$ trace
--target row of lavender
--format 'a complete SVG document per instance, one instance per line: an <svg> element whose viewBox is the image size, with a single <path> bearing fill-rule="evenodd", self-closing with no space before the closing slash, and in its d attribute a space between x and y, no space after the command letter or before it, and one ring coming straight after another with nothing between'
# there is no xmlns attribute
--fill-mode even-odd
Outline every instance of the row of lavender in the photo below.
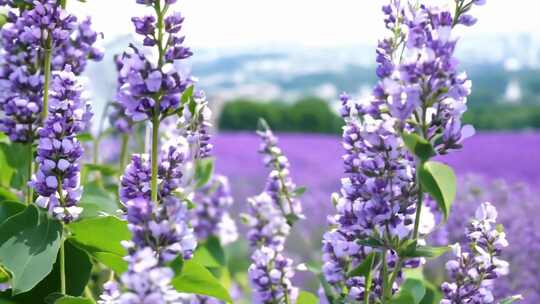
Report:
<svg viewBox="0 0 540 304"><path fill-rule="evenodd" d="M432 159L460 149L464 140L475 132L471 126L460 126L471 82L459 71L454 52L457 41L451 32L459 25L471 26L477 21L468 11L485 1L455 0L455 11L395 0L383 7L386 27L392 35L380 41L377 56L379 82L368 101L356 101L342 94L342 115L346 123L343 137L345 177L341 179L341 190L331 198L336 210L323 237L322 267L310 269L320 277L319 298L291 284L296 271L309 269L286 256L286 241L296 223L305 219L299 199L305 190L291 182L289 163L269 128L262 122L260 132L264 162L270 171L264 192L248 200L249 213L243 216L251 249L251 266L247 269L251 290L239 278L228 273L222 247L237 237L236 229L226 210L231 201L225 177L213 176L212 148L208 131L210 114L204 93L194 91L195 80L180 73L178 63L192 55L181 34L183 16L168 11L177 0L136 0L153 13L132 19L136 33L142 37L142 49L130 44L130 50L115 58L119 73L117 100L110 105L113 131L122 135L119 169L95 163L81 167L84 146L82 142L92 114L79 81L87 59L100 59L103 53L93 46L98 37L86 20L77 27L77 19L66 11L66 1L41 0L37 1L12 0L2 2L12 8L2 31L3 45L2 80L6 88L0 107L4 114L0 127L11 139L5 146L10 152L22 146L26 149L25 176L26 205L20 203L10 179L3 204L0 243L1 279L10 291L1 295L11 302L92 303L108 304L127 303L199 303L233 301L225 285L252 294L252 302L273 304L284 303L414 303L438 301L439 288L408 273L452 249L455 258L446 263L450 281L442 284L440 303L512 303L521 297L495 298L493 281L508 272L508 263L499 257L507 244L503 227L496 225L497 212L490 203L481 203L467 227L467 247L427 245L436 223L442 224L448 219L456 192L456 180L451 168ZM143 154L134 154L126 165L131 138L137 137L141 125L147 129L149 139ZM106 199L96 204L97 212L88 216L83 187L92 183ZM105 205L117 205L106 189L117 193L118 205L108 212Z"/></svg>

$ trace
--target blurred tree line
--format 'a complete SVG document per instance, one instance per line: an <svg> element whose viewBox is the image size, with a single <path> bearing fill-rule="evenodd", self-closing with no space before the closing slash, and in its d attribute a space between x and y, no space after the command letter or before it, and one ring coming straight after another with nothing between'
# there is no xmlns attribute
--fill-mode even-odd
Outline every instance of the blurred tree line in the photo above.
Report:
<svg viewBox="0 0 540 304"><path fill-rule="evenodd" d="M266 102L244 99L234 100L226 103L219 117L219 129L227 131L252 131L256 129L259 117L265 119L276 131L285 132L340 134L343 123L338 114L332 109L327 101L314 97L306 97L294 103L287 103L276 101ZM475 125L476 129L486 131L540 129L540 104L507 104L501 103L495 104L477 103L470 107L464 118L464 123ZM473 97L478 98L478 95Z"/></svg>

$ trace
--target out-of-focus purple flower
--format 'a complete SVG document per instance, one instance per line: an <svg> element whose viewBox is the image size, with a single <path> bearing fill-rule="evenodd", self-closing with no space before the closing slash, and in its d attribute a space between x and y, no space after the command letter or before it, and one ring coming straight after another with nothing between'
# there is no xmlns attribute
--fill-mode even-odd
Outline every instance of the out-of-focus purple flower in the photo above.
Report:
<svg viewBox="0 0 540 304"><path fill-rule="evenodd" d="M500 258L501 251L508 245L503 228L496 226L497 215L497 211L494 206L489 203L482 203L476 211L474 218L467 227L467 237L469 244L470 250L463 250L458 242L453 247L453 252L456 259L451 260L446 263L446 268L452 281L443 283L441 287L444 297L440 304L467 303L494 303L495 299L493 293L493 283L495 279L508 274L509 270L509 264Z"/></svg>
<svg viewBox="0 0 540 304"><path fill-rule="evenodd" d="M80 184L80 166L79 162L83 153L83 148L76 136L85 129L92 115L90 107L81 97L82 88L78 83L75 75L69 70L54 74L52 83L48 117L43 127L38 130L39 138L37 153L38 170L30 183L39 196L35 203L49 210L52 215L61 220L68 222L77 218L83 209L77 206L82 193L82 188Z"/></svg>
<svg viewBox="0 0 540 304"><path fill-rule="evenodd" d="M193 199L195 206L192 212L192 223L196 235L199 240L204 240L211 236L215 236L220 240L222 244L227 244L233 242L238 238L238 234L236 225L230 216L228 210L231 206L233 201L228 180L225 176L218 175L213 177L211 181L204 187L196 191Z"/></svg>

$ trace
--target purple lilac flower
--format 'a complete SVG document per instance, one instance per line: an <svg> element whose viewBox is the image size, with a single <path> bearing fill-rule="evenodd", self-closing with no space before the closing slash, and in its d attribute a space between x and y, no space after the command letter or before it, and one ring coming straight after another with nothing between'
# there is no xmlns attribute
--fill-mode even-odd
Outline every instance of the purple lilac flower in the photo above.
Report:
<svg viewBox="0 0 540 304"><path fill-rule="evenodd" d="M76 219L83 209L77 206L82 193L82 188L80 184L80 166L79 162L83 153L83 148L76 136L85 129L92 116L90 105L85 103L81 97L82 87L77 82L76 76L69 70L54 73L49 108L50 113L43 127L38 130L39 138L37 153L38 170L29 184L35 189L39 196L35 204L48 209L53 216L66 222Z"/></svg>
<svg viewBox="0 0 540 304"><path fill-rule="evenodd" d="M120 65L119 90L117 96L117 100L124 108L127 115L134 121L141 121L152 118L156 115L161 118L175 113L180 107L181 93L193 82L190 78L185 76L175 68L175 61L186 59L192 55L191 51L183 45L184 37L179 33L184 19L177 12L167 16L162 20L156 16L133 17L132 21L136 32L144 38L143 44L148 47L156 47L159 51L158 60L154 63L132 44L130 52L124 53L120 58ZM169 7L174 1L167 1L157 0L155 1L137 1L137 3L154 7L157 15L165 14Z"/></svg>
<svg viewBox="0 0 540 304"><path fill-rule="evenodd" d="M290 279L294 276L293 261L283 255L285 241L290 232L292 226L297 219L303 218L300 202L295 196L296 187L289 176L289 162L277 146L277 139L263 122L264 130L259 132L262 142L260 151L264 156L265 165L270 169L267 184L264 191L259 195L248 199L250 213L243 216L244 221L249 228L248 237L250 244L255 250L251 257L252 263L248 271L249 278L254 291L253 298L256 303L288 303L295 300L298 292L297 288L293 287Z"/></svg>
<svg viewBox="0 0 540 304"><path fill-rule="evenodd" d="M109 104L110 107L108 115L109 121L111 125L115 128L115 130L121 133L131 133L132 131L134 122L125 112L123 107L121 103L115 100ZM117 70L119 72L123 65L119 55L115 55L114 59ZM119 89L122 85L122 80L119 76L118 84Z"/></svg>
<svg viewBox="0 0 540 304"><path fill-rule="evenodd" d="M470 93L470 82L465 75L457 72L457 59L453 56L456 40L451 37L451 30L454 25L452 13L435 7L417 6L407 1L390 0L390 4L383 6L386 27L393 35L380 41L377 50L377 75L380 80L374 89L370 101L354 103L347 95L342 95L342 115L346 122L343 133L343 143L346 153L343 157L347 177L342 179L340 193L333 196L337 214L329 217L330 231L323 236L323 274L339 295L348 290L345 298L361 300L366 288L361 277L346 277L347 272L365 260L367 252L382 250L358 244L358 240L369 238L384 240L395 238L402 240L411 238L416 212L416 202L420 199L417 192L416 161L406 148L400 136L403 131L420 132L423 137L432 142L439 153L443 154L452 149L458 149L465 138L472 135L474 130L469 126L461 127L461 117L466 109L466 98ZM401 261L403 265L396 266L397 259L395 250L384 250L381 254L388 259L374 266L374 274L384 265L389 268L402 267L417 267L425 261L421 259L408 259ZM425 244L423 237L433 229L435 222L434 215L425 211L421 216L419 244ZM368 286L372 292L381 288L374 279L373 286ZM459 15L470 8L457 9ZM397 282L401 279L398 273Z"/></svg>
<svg viewBox="0 0 540 304"><path fill-rule="evenodd" d="M263 159L265 166L271 170L266 185L265 192L272 197L274 203L282 212L284 217L288 217L292 216L298 218L303 218L301 202L295 196L296 186L293 182L289 170L290 164L286 156L282 153L281 149L277 146L278 140L274 135L270 129L266 127L265 129L258 132L262 142L258 151L265 156Z"/></svg>
<svg viewBox="0 0 540 304"><path fill-rule="evenodd" d="M493 283L495 279L508 274L509 263L499 258L503 249L509 245L502 227L496 226L497 215L497 211L495 207L489 203L482 203L475 212L475 217L470 223L467 228L467 237L469 244L470 250L463 250L458 242L453 247L453 252L456 259L451 260L446 263L446 268L452 281L443 283L441 287L444 297L440 304L467 303L494 303L495 301L493 294Z"/></svg>
<svg viewBox="0 0 540 304"><path fill-rule="evenodd" d="M98 36L91 28L91 24L89 18L79 24L74 16L66 13L55 0L41 0L27 3L28 7L20 8L12 1L6 1L13 9L8 12L7 22L0 31L0 36L2 47L0 66L0 109L5 115L0 121L0 130L9 135L11 140L17 142L32 142L40 122L40 115L43 97L44 73L44 60L45 50L50 49L53 57L53 70L62 71L68 64L74 74L78 75L82 73L86 65L87 60L101 60L103 51L94 46Z"/></svg>
<svg viewBox="0 0 540 304"><path fill-rule="evenodd" d="M123 242L123 246L128 250L127 260L129 265L128 271L121 277L122 289L118 289L114 282L107 283L100 303L107 304L142 303L181 303L182 295L174 290L171 286L171 281L174 274L171 268L166 265L179 256L184 259L190 259L197 245L197 241L193 230L189 225L189 215L186 204L176 196L175 192L181 190L182 169L185 153L177 147L169 146L163 148L158 173L160 182L159 189L158 202L151 202L150 197L150 164L146 155L134 155L121 180L120 199L126 205L128 226L132 234L132 240Z"/></svg>
<svg viewBox="0 0 540 304"><path fill-rule="evenodd" d="M204 240L211 236L215 236L220 240L222 244L227 244L235 241L238 237L236 225L230 216L227 210L232 206L233 202L228 179L224 176L216 175L212 179L206 186L196 191L193 199L195 206L192 212L192 223L196 235L199 240Z"/></svg>
<svg viewBox="0 0 540 304"><path fill-rule="evenodd" d="M283 256L281 252L269 247L263 246L255 251L251 258L253 262L248 269L248 274L254 290L254 301L261 304L282 303L289 303L297 297L298 289L292 286L291 279L294 275L294 269L292 260Z"/></svg>

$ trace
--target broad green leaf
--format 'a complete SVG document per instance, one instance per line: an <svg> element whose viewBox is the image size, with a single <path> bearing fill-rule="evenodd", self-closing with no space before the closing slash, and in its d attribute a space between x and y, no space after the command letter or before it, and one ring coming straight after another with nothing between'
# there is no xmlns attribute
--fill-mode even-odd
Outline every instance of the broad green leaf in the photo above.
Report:
<svg viewBox="0 0 540 304"><path fill-rule="evenodd" d="M372 267L377 256L377 252L371 252L359 265L350 271L347 275L349 277L362 276L366 277L371 273Z"/></svg>
<svg viewBox="0 0 540 304"><path fill-rule="evenodd" d="M318 298L314 295L312 293L304 291L301 291L299 294L296 304L318 304L319 302Z"/></svg>
<svg viewBox="0 0 540 304"><path fill-rule="evenodd" d="M113 253L124 257L127 253L120 243L122 241L131 239L131 234L127 226L127 222L119 219L113 216L107 216L105 217L101 217L82 220L68 224L67 226L72 235L71 234L70 240L74 241L76 245L81 245L85 248L90 248L97 252L104 252Z"/></svg>
<svg viewBox="0 0 540 304"><path fill-rule="evenodd" d="M228 292L212 274L210 271L203 266L192 261L185 261L184 265L183 265L181 274L175 277L172 282L173 287L180 292L197 294L210 296L230 303L234 303L233 302Z"/></svg>
<svg viewBox="0 0 540 304"><path fill-rule="evenodd" d="M11 217L0 226L0 263L10 272L11 276L12 293L15 295L25 292L31 289L50 273L54 264L62 238L62 225L58 220L50 218L47 213L39 211L33 204L23 211Z"/></svg>
<svg viewBox="0 0 540 304"><path fill-rule="evenodd" d="M392 304L419 304L422 300L426 292L426 289L422 280L409 278L408 277L402 285L399 292L391 301Z"/></svg>
<svg viewBox="0 0 540 304"><path fill-rule="evenodd" d="M7 156L5 154L4 150L0 149L0 168L2 168L2 170L0 170L0 185L6 188L10 186L11 182L11 179L15 172L16 171L12 168L11 168L8 162Z"/></svg>
<svg viewBox="0 0 540 304"><path fill-rule="evenodd" d="M419 172L420 181L422 186L437 202L439 208L442 212L445 219L447 219L456 194L456 177L452 169L446 165L435 161L429 161L424 163Z"/></svg>
<svg viewBox="0 0 540 304"><path fill-rule="evenodd" d="M66 296L62 296L52 303L57 304L93 304L96 303L87 298L79 297Z"/></svg>
<svg viewBox="0 0 540 304"><path fill-rule="evenodd" d="M13 143L9 144L5 143L0 143L0 149L3 153L7 162L7 166L3 166L2 168L11 168L14 173L12 177L10 182L10 186L18 189L22 187L27 182L29 178L27 175L27 165L29 161L28 156L28 146L24 144L18 143Z"/></svg>
<svg viewBox="0 0 540 304"><path fill-rule="evenodd" d="M218 268L226 265L225 253L222 247L218 238L212 236L207 239L204 243L200 244L194 254L193 261L203 266L211 268Z"/></svg>
<svg viewBox="0 0 540 304"><path fill-rule="evenodd" d="M27 206L23 204L15 201L4 201L0 202L0 224L2 223L10 217L23 211L26 207Z"/></svg>
<svg viewBox="0 0 540 304"><path fill-rule="evenodd" d="M402 137L406 146L410 152L421 160L426 162L430 158L436 154L431 144L425 139L414 133L402 133Z"/></svg>
<svg viewBox="0 0 540 304"><path fill-rule="evenodd" d="M196 187L199 188L205 186L210 180L213 174L214 168L214 160L211 158L204 158L206 159L197 160L196 164L195 173Z"/></svg>
<svg viewBox="0 0 540 304"><path fill-rule="evenodd" d="M420 304L439 304L442 298L442 295L438 287L437 287L428 281L424 280L424 284L426 288L426 292Z"/></svg>
<svg viewBox="0 0 540 304"><path fill-rule="evenodd" d="M128 270L128 263L123 258L123 256L117 254L106 252L92 251L91 249L87 249L88 253L94 257L98 261L110 268L117 274L121 274Z"/></svg>
<svg viewBox="0 0 540 304"><path fill-rule="evenodd" d="M19 197L18 199L17 195L10 190L2 186L0 186L0 200L3 201L18 201Z"/></svg>
<svg viewBox="0 0 540 304"><path fill-rule="evenodd" d="M7 15L5 13L1 13L0 16L0 28L4 26L7 22Z"/></svg>
<svg viewBox="0 0 540 304"><path fill-rule="evenodd" d="M83 213L81 214L81 218L89 218L96 217L103 214L107 214L114 215L119 208L116 198L113 196L106 190L95 182L84 185L83 194L81 200L80 206L83 207Z"/></svg>
<svg viewBox="0 0 540 304"><path fill-rule="evenodd" d="M92 264L87 253L73 246L69 241L65 243L65 258L66 284L67 294L74 296L78 296L82 294L86 285L87 285L91 274ZM15 301L20 304L33 303L41 303L45 302L50 303L54 303L55 298L51 301L47 302L47 299L51 297L55 294L59 294L60 286L60 273L59 258L57 258L52 271L31 290L27 292L18 295L12 298Z"/></svg>

